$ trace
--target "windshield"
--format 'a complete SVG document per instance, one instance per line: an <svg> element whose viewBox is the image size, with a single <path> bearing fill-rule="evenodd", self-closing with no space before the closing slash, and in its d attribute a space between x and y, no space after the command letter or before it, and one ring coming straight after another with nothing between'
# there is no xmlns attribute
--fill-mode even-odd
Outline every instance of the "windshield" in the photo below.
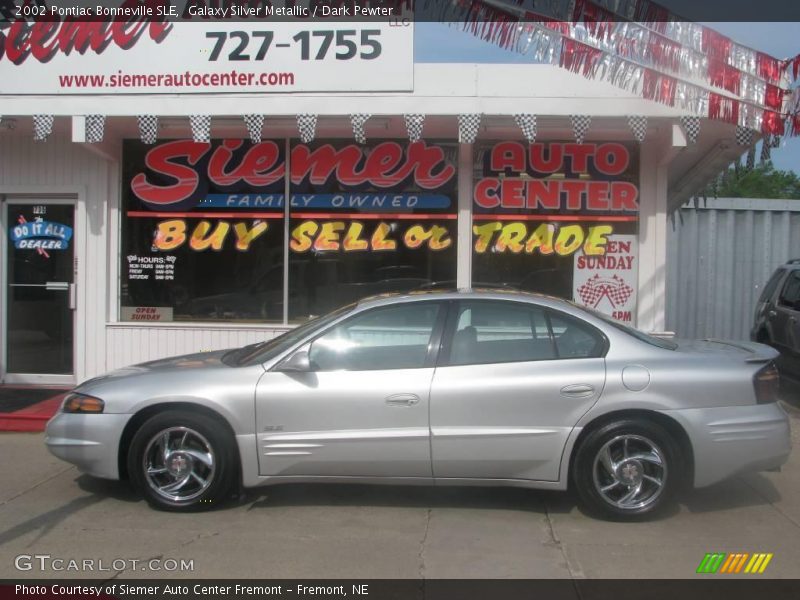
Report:
<svg viewBox="0 0 800 600"><path fill-rule="evenodd" d="M223 357L224 363L238 366L248 366L265 362L280 354L309 334L333 321L354 308L357 304L350 304L322 316L313 318L291 330L275 338L235 350Z"/></svg>
<svg viewBox="0 0 800 600"><path fill-rule="evenodd" d="M632 327L623 324L613 319L608 315L594 309L572 303L576 307L589 313L615 328L624 332L632 336L641 341L657 347L669 350L675 350L679 345L666 339L650 335Z"/></svg>

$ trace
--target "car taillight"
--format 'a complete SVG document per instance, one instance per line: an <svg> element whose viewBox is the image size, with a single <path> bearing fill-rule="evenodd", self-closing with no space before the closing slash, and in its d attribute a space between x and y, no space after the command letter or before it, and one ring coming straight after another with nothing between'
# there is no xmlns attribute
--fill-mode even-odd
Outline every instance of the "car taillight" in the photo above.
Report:
<svg viewBox="0 0 800 600"><path fill-rule="evenodd" d="M756 399L758 404L765 404L777 401L779 390L779 374L777 369L773 363L771 363L758 371L754 378L754 383Z"/></svg>

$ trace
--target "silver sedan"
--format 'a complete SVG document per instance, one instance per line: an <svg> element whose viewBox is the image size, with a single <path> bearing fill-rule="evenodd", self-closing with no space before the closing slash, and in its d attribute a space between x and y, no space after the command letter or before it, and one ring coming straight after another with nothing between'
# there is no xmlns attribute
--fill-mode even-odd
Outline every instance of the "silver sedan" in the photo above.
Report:
<svg viewBox="0 0 800 600"><path fill-rule="evenodd" d="M461 291L387 296L367 299L311 321L275 339L243 348L177 357L128 367L85 382L76 388L47 427L46 443L51 452L96 477L131 480L153 506L174 511L218 506L238 485L248 487L289 482L338 482L510 486L562 490L572 486L585 504L599 516L633 520L662 508L683 485L706 486L745 471L778 469L790 453L789 420L777 401L776 351L758 343L672 342L618 324L603 315L551 297L504 291Z"/></svg>

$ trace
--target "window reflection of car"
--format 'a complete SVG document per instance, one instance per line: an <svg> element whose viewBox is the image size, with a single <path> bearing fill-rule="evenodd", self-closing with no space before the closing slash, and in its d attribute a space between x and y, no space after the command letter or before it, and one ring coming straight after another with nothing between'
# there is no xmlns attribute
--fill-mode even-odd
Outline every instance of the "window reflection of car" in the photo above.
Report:
<svg viewBox="0 0 800 600"><path fill-rule="evenodd" d="M413 290L416 291L444 291L457 289L458 287L456 280L441 280L426 283ZM518 289L515 284L508 282L483 282L477 281L472 284L472 288L489 290L493 289L502 290L514 290Z"/></svg>
<svg viewBox="0 0 800 600"><path fill-rule="evenodd" d="M516 287L521 290L563 297L571 296L572 276L572 266L567 270L559 268L538 269L530 273L517 282Z"/></svg>
<svg viewBox="0 0 800 600"><path fill-rule="evenodd" d="M276 265L269 268L253 283L244 290L194 298L177 308L177 313L195 318L220 319L243 319L282 320L283 314L283 265Z"/></svg>
<svg viewBox="0 0 800 600"><path fill-rule="evenodd" d="M410 291L431 282L420 275L418 268L407 265L395 265L380 267L357 274L362 278L352 281L345 269L347 265L337 258L316 258L311 260L291 261L289 267L289 294L290 304L296 314L307 314L312 310L317 313L326 312L336 307L362 298L379 294ZM194 318L230 320L245 319L282 320L283 311L283 265L275 265L244 290L195 298L180 306L177 313Z"/></svg>

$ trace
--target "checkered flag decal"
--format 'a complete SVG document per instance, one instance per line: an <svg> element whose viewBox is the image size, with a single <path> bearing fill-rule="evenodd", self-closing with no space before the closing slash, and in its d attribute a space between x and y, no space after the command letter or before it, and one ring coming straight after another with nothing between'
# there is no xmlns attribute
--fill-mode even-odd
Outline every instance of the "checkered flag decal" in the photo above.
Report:
<svg viewBox="0 0 800 600"><path fill-rule="evenodd" d="M686 134L688 142L692 144L696 143L699 135L700 127L700 117L694 116L682 116L680 119L680 123Z"/></svg>
<svg viewBox="0 0 800 600"><path fill-rule="evenodd" d="M355 140L360 144L366 144L367 141L364 128L365 122L372 116L369 114L351 114L350 117L352 127Z"/></svg>
<svg viewBox="0 0 800 600"><path fill-rule="evenodd" d="M252 114L243 116L251 142L254 144L260 142L262 135L262 131L264 120L264 115L260 114Z"/></svg>
<svg viewBox="0 0 800 600"><path fill-rule="evenodd" d="M404 117L405 125L407 130L409 141L413 143L418 141L421 139L425 118L425 114L405 114Z"/></svg>
<svg viewBox="0 0 800 600"><path fill-rule="evenodd" d="M515 114L514 119L516 123L520 128L527 141L531 143L535 142L537 131L536 115L530 114Z"/></svg>
<svg viewBox="0 0 800 600"><path fill-rule="evenodd" d="M298 130L302 143L309 143L314 140L316 132L317 118L317 114L299 114L297 117L297 122Z"/></svg>
<svg viewBox="0 0 800 600"><path fill-rule="evenodd" d="M465 143L472 144L477 137L479 130L481 119L481 114L477 113L471 114L462 114L458 115L459 136L459 143Z"/></svg>
<svg viewBox="0 0 800 600"><path fill-rule="evenodd" d="M771 160L771 146L772 146L770 134L765 134L762 143L760 158L761 163Z"/></svg>
<svg viewBox="0 0 800 600"><path fill-rule="evenodd" d="M754 136L754 131L747 127L737 125L736 129L735 138L738 145L743 146L749 146L752 144Z"/></svg>
<svg viewBox="0 0 800 600"><path fill-rule="evenodd" d="M749 171L753 170L755 166L756 150L755 145L751 145L748 151L746 159L746 170Z"/></svg>
<svg viewBox="0 0 800 600"><path fill-rule="evenodd" d="M211 120L211 115L190 115L190 122L192 133L193 141L198 142L210 142Z"/></svg>
<svg viewBox="0 0 800 600"><path fill-rule="evenodd" d="M582 144L589 129L591 122L591 116L585 115L570 115L574 136L578 144Z"/></svg>
<svg viewBox="0 0 800 600"><path fill-rule="evenodd" d="M601 278L597 273L578 288L578 293L584 305L589 307L596 308L604 296L607 297L613 308L624 306L631 297L633 290L623 279L616 275L611 278Z"/></svg>
<svg viewBox="0 0 800 600"><path fill-rule="evenodd" d="M44 141L49 137L52 132L54 121L54 115L33 115L34 133L34 141Z"/></svg>
<svg viewBox="0 0 800 600"><path fill-rule="evenodd" d="M644 141L646 134L648 120L646 116L636 115L630 115L628 118L628 123L635 140L640 143Z"/></svg>
<svg viewBox="0 0 800 600"><path fill-rule="evenodd" d="M85 118L85 132L86 142L91 143L97 143L102 142L104 135L105 115L87 115Z"/></svg>
<svg viewBox="0 0 800 600"><path fill-rule="evenodd" d="M142 143L151 145L156 143L157 138L158 128L158 117L154 115L138 115L137 117L140 139Z"/></svg>

